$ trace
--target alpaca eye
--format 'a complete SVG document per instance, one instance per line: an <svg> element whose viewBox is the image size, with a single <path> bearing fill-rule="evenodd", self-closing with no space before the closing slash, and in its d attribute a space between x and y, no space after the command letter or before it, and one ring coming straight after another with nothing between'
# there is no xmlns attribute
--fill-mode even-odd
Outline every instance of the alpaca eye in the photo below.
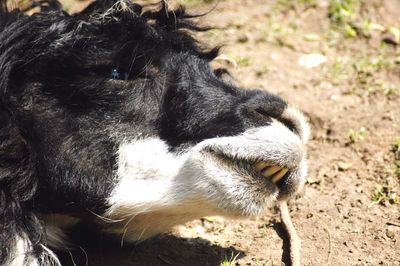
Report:
<svg viewBox="0 0 400 266"><path fill-rule="evenodd" d="M128 80L128 73L124 72L125 73L121 73L116 69L112 69L111 74L111 79L122 80Z"/></svg>

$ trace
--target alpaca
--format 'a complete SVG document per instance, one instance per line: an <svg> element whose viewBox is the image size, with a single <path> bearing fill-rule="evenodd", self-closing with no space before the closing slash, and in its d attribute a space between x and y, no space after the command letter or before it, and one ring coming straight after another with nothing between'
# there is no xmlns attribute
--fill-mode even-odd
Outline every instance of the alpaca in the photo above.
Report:
<svg viewBox="0 0 400 266"><path fill-rule="evenodd" d="M0 11L0 265L39 265L60 264L53 250L62 249L68 239L67 231L80 223L93 223L105 232L132 242L144 240L165 231L178 224L209 215L219 215L231 217L258 215L269 203L293 197L303 186L307 171L306 148L309 130L303 115L281 98L265 91L254 89L244 89L223 80L220 74L225 71L211 69L209 64L218 54L218 48L205 49L190 33L207 29L192 22L194 17L181 8L169 10L163 1L158 9L147 9L128 0L94 2L81 12L71 15L59 9L59 5L49 5L43 0L44 9L29 16L17 9L8 10L3 0Z"/></svg>

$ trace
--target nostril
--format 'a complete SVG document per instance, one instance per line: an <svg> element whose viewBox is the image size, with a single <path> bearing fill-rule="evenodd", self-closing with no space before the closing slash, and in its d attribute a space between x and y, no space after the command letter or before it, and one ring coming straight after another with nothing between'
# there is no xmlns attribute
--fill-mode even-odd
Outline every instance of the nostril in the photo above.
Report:
<svg viewBox="0 0 400 266"><path fill-rule="evenodd" d="M308 140L310 134L310 130L307 122L306 119L302 113L296 109L292 107L287 107L279 119L287 127L298 135L299 135L304 145L305 144L309 141Z"/></svg>
<svg viewBox="0 0 400 266"><path fill-rule="evenodd" d="M251 111L253 115L254 116L258 119L270 122L273 120L271 119L276 119L282 114L277 111L273 109L269 110L267 110L264 108L256 108Z"/></svg>
<svg viewBox="0 0 400 266"><path fill-rule="evenodd" d="M300 133L298 129L296 127L295 123L289 120L285 119L281 119L281 121L289 130L298 135L300 135Z"/></svg>
<svg viewBox="0 0 400 266"><path fill-rule="evenodd" d="M295 123L289 119L281 118L282 119L277 119L286 126L289 130L298 135L299 135L299 131L296 127ZM274 118L273 113L272 115L262 108L256 108L255 111L258 115L258 116L262 116L263 119L271 120L271 118Z"/></svg>
<svg viewBox="0 0 400 266"><path fill-rule="evenodd" d="M270 116L266 113L268 112L262 108L256 108L255 111L261 115L266 116Z"/></svg>
<svg viewBox="0 0 400 266"><path fill-rule="evenodd" d="M271 118L276 118L280 117L285 109L285 103L278 101L270 101L260 104L258 105L260 106L255 107L254 110L256 112L260 115Z"/></svg>
<svg viewBox="0 0 400 266"><path fill-rule="evenodd" d="M251 126L259 127L269 125L273 122L272 118L274 118L261 108L257 108L245 106L242 106L239 108L240 116L244 118L244 122L249 124Z"/></svg>
<svg viewBox="0 0 400 266"><path fill-rule="evenodd" d="M256 108L255 111L257 114L265 117L270 117L270 116L267 112L267 111L261 108Z"/></svg>

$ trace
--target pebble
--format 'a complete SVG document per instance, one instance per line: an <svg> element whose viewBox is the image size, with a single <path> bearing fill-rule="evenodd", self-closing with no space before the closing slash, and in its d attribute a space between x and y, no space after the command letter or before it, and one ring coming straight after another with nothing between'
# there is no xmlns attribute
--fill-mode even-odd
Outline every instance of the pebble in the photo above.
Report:
<svg viewBox="0 0 400 266"><path fill-rule="evenodd" d="M395 234L394 230L388 228L387 230L386 228L386 236L391 239L394 239L395 238Z"/></svg>
<svg viewBox="0 0 400 266"><path fill-rule="evenodd" d="M345 171L349 169L350 167L351 169L352 164L350 163L348 163L340 161L339 163L338 161L338 170L341 171Z"/></svg>
<svg viewBox="0 0 400 266"><path fill-rule="evenodd" d="M300 57L297 62L298 62L298 64L306 68L313 68L319 66L324 63L327 62L327 57L321 54L315 53L311 53L309 54L305 54L301 56Z"/></svg>
<svg viewBox="0 0 400 266"><path fill-rule="evenodd" d="M386 43L394 45L398 45L400 42L400 32L398 28L393 27L389 27L389 28L382 36L382 40Z"/></svg>

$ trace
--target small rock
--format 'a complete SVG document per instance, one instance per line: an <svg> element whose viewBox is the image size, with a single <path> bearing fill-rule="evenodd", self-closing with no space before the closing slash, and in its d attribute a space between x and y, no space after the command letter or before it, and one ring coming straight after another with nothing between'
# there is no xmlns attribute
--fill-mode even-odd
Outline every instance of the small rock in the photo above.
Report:
<svg viewBox="0 0 400 266"><path fill-rule="evenodd" d="M391 34L386 33L382 35L382 41L387 44L396 45L398 45L398 43L395 39Z"/></svg>
<svg viewBox="0 0 400 266"><path fill-rule="evenodd" d="M321 180L314 179L310 177L308 177L306 181L308 183L306 184L313 185L319 185L321 182Z"/></svg>
<svg viewBox="0 0 400 266"><path fill-rule="evenodd" d="M320 86L321 89L328 90L332 89L333 87L332 83L324 81L322 82L321 82L319 86Z"/></svg>
<svg viewBox="0 0 400 266"><path fill-rule="evenodd" d="M239 36L237 40L239 41L237 42L244 43L248 42L250 38L249 39L249 34L243 34Z"/></svg>
<svg viewBox="0 0 400 266"><path fill-rule="evenodd" d="M387 230L386 228L386 236L391 239L394 239L395 238L395 234L394 230L388 228Z"/></svg>
<svg viewBox="0 0 400 266"><path fill-rule="evenodd" d="M197 232L196 233L200 234L204 234L205 232L205 228L201 226L197 226L193 229Z"/></svg>
<svg viewBox="0 0 400 266"><path fill-rule="evenodd" d="M313 41L318 41L320 40L320 36L314 33L308 33L310 34L305 34L304 36L304 40L306 41L315 42Z"/></svg>
<svg viewBox="0 0 400 266"><path fill-rule="evenodd" d="M385 27L379 24L375 23L369 23L368 27L370 31L371 30L383 32L385 29Z"/></svg>
<svg viewBox="0 0 400 266"><path fill-rule="evenodd" d="M327 57L321 54L315 53L311 53L309 54L305 54L300 57L297 62L298 62L298 64L306 68L313 68L318 66L326 62L327 61Z"/></svg>
<svg viewBox="0 0 400 266"><path fill-rule="evenodd" d="M390 192L389 203L392 204L398 204L400 202L399 197L397 194L398 193L393 192L391 194Z"/></svg>
<svg viewBox="0 0 400 266"><path fill-rule="evenodd" d="M385 43L393 45L398 45L400 42L400 31L398 28L394 27L389 27L387 31L382 35L382 39Z"/></svg>
<svg viewBox="0 0 400 266"><path fill-rule="evenodd" d="M341 171L345 171L349 169L352 165L352 164L340 161L339 163L338 161L338 170Z"/></svg>
<svg viewBox="0 0 400 266"><path fill-rule="evenodd" d="M339 95L335 94L331 95L330 99L333 101L338 101L339 99Z"/></svg>

